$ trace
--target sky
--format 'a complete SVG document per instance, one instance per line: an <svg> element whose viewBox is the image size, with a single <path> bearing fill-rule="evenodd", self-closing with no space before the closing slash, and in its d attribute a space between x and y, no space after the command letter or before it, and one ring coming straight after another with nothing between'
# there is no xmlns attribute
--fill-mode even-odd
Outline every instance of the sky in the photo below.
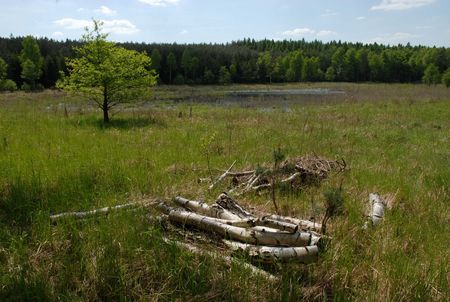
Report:
<svg viewBox="0 0 450 302"><path fill-rule="evenodd" d="M1 37L32 35L36 37L46 37L58 40L79 39L83 33L85 27L92 25L92 19L102 20L105 33L109 33L109 39L120 42L130 41L150 43L154 42L183 43L223 43L248 38L259 40L265 38L277 40L290 39L320 40L324 41L337 40L353 42L392 44L406 44L450 47L450 0L273 0L100 0L0 0L0 33Z"/></svg>

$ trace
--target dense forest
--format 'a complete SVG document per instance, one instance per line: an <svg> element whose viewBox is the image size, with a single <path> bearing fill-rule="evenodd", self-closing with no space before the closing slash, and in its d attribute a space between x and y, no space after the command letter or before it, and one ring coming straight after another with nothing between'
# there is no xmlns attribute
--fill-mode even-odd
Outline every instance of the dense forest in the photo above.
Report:
<svg viewBox="0 0 450 302"><path fill-rule="evenodd" d="M203 84L254 83L314 81L379 82L424 82L428 84L436 84L450 77L450 48L442 48L406 45L388 46L376 44L349 43L337 41L325 43L319 41L291 40L280 41L244 39L244 40L223 44L170 44L120 43L124 48L145 52L152 58L152 66L159 74L159 82L166 84ZM72 40L60 41L44 38L36 39L40 56L37 60L38 71L33 83L38 87L50 88L54 87L61 71L67 72L64 58L74 56L73 47L79 46L81 42ZM24 63L23 54L26 38L12 36L7 38L0 38L0 69L4 69L3 80L9 79L16 83L17 87L23 87L27 67Z"/></svg>

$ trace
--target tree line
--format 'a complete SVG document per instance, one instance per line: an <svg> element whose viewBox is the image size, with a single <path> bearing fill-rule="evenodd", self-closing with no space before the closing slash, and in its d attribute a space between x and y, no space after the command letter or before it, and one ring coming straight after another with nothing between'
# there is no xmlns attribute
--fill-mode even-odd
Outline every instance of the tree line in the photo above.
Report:
<svg viewBox="0 0 450 302"><path fill-rule="evenodd" d="M127 49L147 53L151 58L151 66L159 75L159 82L165 84L204 84L308 82L321 81L356 82L414 83L423 82L430 85L442 82L450 86L450 48L403 45L391 46L334 41L325 43L320 41L288 40L281 41L244 39L240 41L223 44L153 44L129 42L118 44ZM26 90L31 90L54 87L61 73L68 74L67 58L76 58L75 48L81 46L83 42L74 40L56 41L48 38L12 37L0 38L0 86L5 90L12 90L16 87Z"/></svg>

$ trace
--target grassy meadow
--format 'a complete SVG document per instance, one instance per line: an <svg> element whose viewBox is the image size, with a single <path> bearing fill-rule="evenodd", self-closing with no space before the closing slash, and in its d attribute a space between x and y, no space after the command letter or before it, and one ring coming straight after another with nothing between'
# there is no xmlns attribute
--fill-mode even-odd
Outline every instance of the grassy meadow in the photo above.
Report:
<svg viewBox="0 0 450 302"><path fill-rule="evenodd" d="M111 125L103 126L101 112L85 101L54 91L0 94L0 301L174 301L275 301L322 300L327 297L339 301L446 301L450 295L450 90L441 86L364 84L319 84L198 87L157 87L154 94L155 101L122 108L113 114ZM198 178L209 176L208 165L214 169L226 169L235 159L237 171L272 162L272 152L279 147L288 157L315 154L332 159L345 158L348 170L300 193L278 192L277 199L285 215L320 219L324 212L323 193L342 184L344 192L344 212L329 223L328 231L332 239L317 263L308 265L285 264L269 269L281 278L274 283L253 275L241 266L226 267L221 260L195 255L165 243L162 239L165 227L148 219L148 210L114 212L110 215L82 221L69 220L52 226L48 215L60 212L86 210L156 197L169 199L177 195L211 201L224 189L223 185L208 193L206 183L198 183ZM330 87L346 93L326 96L301 96L278 100L264 99L221 101L226 92L233 89L274 88ZM369 192L396 194L394 207L386 212L385 220L375 228L363 229ZM269 195L248 196L238 199L247 206L273 212Z"/></svg>

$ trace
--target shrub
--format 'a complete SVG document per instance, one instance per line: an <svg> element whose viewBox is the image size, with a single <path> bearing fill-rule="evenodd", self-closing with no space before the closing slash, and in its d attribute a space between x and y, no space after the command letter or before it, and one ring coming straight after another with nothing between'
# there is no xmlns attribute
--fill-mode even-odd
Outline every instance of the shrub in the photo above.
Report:
<svg viewBox="0 0 450 302"><path fill-rule="evenodd" d="M0 82L0 91L12 91L10 92L17 90L17 86L15 82L9 79L7 79Z"/></svg>
<svg viewBox="0 0 450 302"><path fill-rule="evenodd" d="M442 82L447 88L450 87L450 68L448 68L445 72L442 77Z"/></svg>

